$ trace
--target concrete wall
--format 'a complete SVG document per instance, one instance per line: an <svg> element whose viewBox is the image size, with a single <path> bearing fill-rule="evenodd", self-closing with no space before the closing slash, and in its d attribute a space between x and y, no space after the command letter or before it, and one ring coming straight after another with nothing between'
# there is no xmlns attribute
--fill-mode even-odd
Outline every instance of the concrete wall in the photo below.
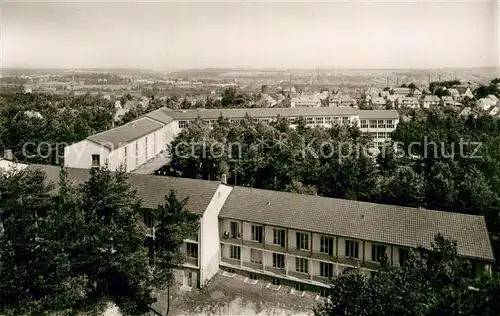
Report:
<svg viewBox="0 0 500 316"><path fill-rule="evenodd" d="M110 150L106 148L88 140L84 140L65 147L64 154L64 163L66 167L75 168L82 168L87 169L91 168L92 164L92 155L100 155L100 162L101 166L104 166L107 158L109 161Z"/></svg>
<svg viewBox="0 0 500 316"><path fill-rule="evenodd" d="M202 286L208 280L214 275L216 274L219 268L220 252L220 236L218 215L226 200L232 190L232 187L221 184L217 189L202 217L200 229L200 245L199 252L201 252L200 261L200 282Z"/></svg>

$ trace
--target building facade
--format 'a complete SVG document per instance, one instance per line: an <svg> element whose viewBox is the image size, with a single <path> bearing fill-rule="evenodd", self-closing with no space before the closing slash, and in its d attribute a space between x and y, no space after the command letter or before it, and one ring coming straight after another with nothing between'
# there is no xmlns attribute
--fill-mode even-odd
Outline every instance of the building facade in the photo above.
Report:
<svg viewBox="0 0 500 316"><path fill-rule="evenodd" d="M390 110L360 110L350 107L319 107L315 108L264 108L242 109L213 109L175 110L163 108L151 112L129 123L89 137L82 141L65 147L64 160L65 167L87 169L93 167L108 165L109 170L116 170L122 166L127 171L133 171L163 151L181 131L198 118L205 120L210 126L221 117L227 118L232 122L236 122L248 116L257 121L268 122L275 120L279 117L287 119L292 127L296 126L298 119L303 118L307 126L318 126L330 127L336 124L357 124L363 132L377 133L372 135L376 139L390 139L390 133L396 129L399 119L398 111ZM381 120L381 125L375 129L360 123L369 120Z"/></svg>
<svg viewBox="0 0 500 316"><path fill-rule="evenodd" d="M240 273L250 279L269 282L269 286L289 285L300 291L313 291L321 295L329 286L331 280L347 269L359 269L367 275L376 273L381 261L386 258L390 264L397 266L405 265L410 250L420 246L429 249L438 233L457 242L458 254L473 263L476 271L490 271L494 258L484 217L455 213L379 204L241 187L235 187L212 181L147 175L131 174L129 180L131 186L142 200L141 220L147 233L146 243L155 237L154 212L171 189L175 190L179 199L189 198L186 206L189 211L199 216L200 228L196 235L186 239L182 249L185 255L184 267L177 273L179 282L183 287L201 287L221 269L227 274ZM60 169L56 166L31 165L27 167L44 171L57 190ZM68 180L75 183L87 181L89 174L88 170L67 168Z"/></svg>

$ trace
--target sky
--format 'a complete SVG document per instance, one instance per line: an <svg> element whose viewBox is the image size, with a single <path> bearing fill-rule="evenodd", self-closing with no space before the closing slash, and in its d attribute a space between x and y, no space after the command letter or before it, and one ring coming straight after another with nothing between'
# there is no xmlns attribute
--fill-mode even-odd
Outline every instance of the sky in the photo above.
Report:
<svg viewBox="0 0 500 316"><path fill-rule="evenodd" d="M126 2L5 2L1 4L0 45L0 67L59 68L82 68L105 67L141 68L165 71L194 68L240 68L398 68L485 67L498 66L500 59L498 46L500 41L498 0L484 1L384 1L364 0L308 3L288 1L262 2L236 1L202 2L160 2L148 3Z"/></svg>

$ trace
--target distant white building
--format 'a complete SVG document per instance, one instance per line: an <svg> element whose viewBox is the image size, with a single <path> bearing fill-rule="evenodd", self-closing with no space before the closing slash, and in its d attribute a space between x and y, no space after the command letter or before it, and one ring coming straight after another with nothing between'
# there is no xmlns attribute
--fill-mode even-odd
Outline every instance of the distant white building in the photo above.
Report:
<svg viewBox="0 0 500 316"><path fill-rule="evenodd" d="M89 168L107 165L110 170L115 170L122 166L128 171L133 171L166 149L167 145L185 128L198 117L206 121L209 126L213 125L221 115L233 122L244 119L247 114L255 120L266 123L275 120L279 116L287 119L292 127L296 126L298 118L303 118L307 126L321 126L330 127L335 124L357 124L363 132L370 132L381 133L375 135L375 139L389 139L390 132L394 131L399 121L399 116L396 110L360 110L350 107L314 107L316 108L303 107L299 108L262 108L240 109L213 109L175 110L163 108L151 112L127 124L113 128L107 131L90 136L83 140L65 148L64 159L66 167L89 169ZM375 127L368 127L369 120Z"/></svg>

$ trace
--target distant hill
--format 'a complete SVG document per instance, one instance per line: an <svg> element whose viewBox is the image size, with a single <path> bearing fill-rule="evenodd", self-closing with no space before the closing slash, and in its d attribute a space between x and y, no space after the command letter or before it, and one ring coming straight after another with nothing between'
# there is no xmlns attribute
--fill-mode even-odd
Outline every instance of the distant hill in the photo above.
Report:
<svg viewBox="0 0 500 316"><path fill-rule="evenodd" d="M66 75L71 73L74 71L77 73L101 73L118 75L133 76L161 76L161 73L156 71L146 69L134 68L82 68L68 69L46 68L3 68L1 71L2 76L6 77L10 76L33 75Z"/></svg>

